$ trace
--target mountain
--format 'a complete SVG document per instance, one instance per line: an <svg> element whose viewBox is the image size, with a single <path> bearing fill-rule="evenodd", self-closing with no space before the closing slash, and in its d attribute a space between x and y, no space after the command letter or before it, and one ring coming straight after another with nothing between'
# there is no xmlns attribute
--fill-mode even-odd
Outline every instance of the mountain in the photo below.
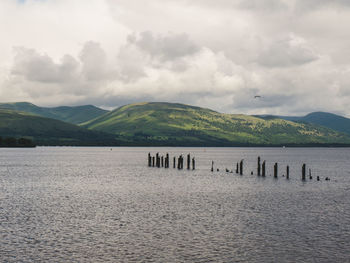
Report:
<svg viewBox="0 0 350 263"><path fill-rule="evenodd" d="M256 115L256 117L258 117L262 118L266 120L269 119L278 118L291 121L298 122L304 122L322 126L341 132L346 133L350 135L350 119L348 118L331 113L323 112L315 112L308 114L305 116L284 116L262 115Z"/></svg>
<svg viewBox="0 0 350 263"><path fill-rule="evenodd" d="M101 109L91 105L78 106L74 107L63 106L51 108L44 107L40 107L30 103L26 102L16 102L14 103L0 103L0 109L8 109L12 110L21 111L34 114L40 116L59 120L70 123L77 124L85 122L93 119L103 115L109 111Z"/></svg>
<svg viewBox="0 0 350 263"><path fill-rule="evenodd" d="M204 146L229 146L260 145L264 146L273 145L304 145L327 144L350 144L350 136L335 131L327 128L305 123L300 123L284 120L277 118L265 119L252 116L236 114L224 114L208 109L181 104L165 103L140 103L127 105L107 113L100 117L82 124L82 126L92 130L101 131L117 135L119 140L127 144L144 145Z"/></svg>
<svg viewBox="0 0 350 263"><path fill-rule="evenodd" d="M2 138L9 137L26 137L34 140L35 143L39 145L116 145L115 137L116 136L99 132L88 130L84 128L57 120L41 117L33 114L5 109L0 109L0 135Z"/></svg>
<svg viewBox="0 0 350 263"><path fill-rule="evenodd" d="M314 112L295 120L297 121L301 121L309 123L311 123L323 126L330 128L334 130L346 133L350 135L350 119L345 117L340 116L335 114L323 112Z"/></svg>

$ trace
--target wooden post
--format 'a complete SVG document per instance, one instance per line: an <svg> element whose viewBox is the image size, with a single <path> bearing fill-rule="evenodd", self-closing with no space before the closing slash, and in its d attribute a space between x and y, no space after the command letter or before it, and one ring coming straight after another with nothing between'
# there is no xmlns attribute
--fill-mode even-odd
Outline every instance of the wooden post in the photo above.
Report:
<svg viewBox="0 0 350 263"><path fill-rule="evenodd" d="M214 161L212 161L211 170L212 173L214 170Z"/></svg>
<svg viewBox="0 0 350 263"><path fill-rule="evenodd" d="M176 157L173 157L173 168L176 168Z"/></svg>
<svg viewBox="0 0 350 263"><path fill-rule="evenodd" d="M240 173L239 172L239 163L237 161L236 166L236 174Z"/></svg>
<svg viewBox="0 0 350 263"><path fill-rule="evenodd" d="M161 156L161 167L164 167L164 158L165 157Z"/></svg>
<svg viewBox="0 0 350 263"><path fill-rule="evenodd" d="M274 178L277 178L278 176L278 163L275 163L274 166Z"/></svg>
<svg viewBox="0 0 350 263"><path fill-rule="evenodd" d="M155 167L155 157L153 155L152 160L152 167Z"/></svg>
<svg viewBox="0 0 350 263"><path fill-rule="evenodd" d="M320 177L318 175L317 177L317 181L320 181Z"/></svg>
<svg viewBox="0 0 350 263"><path fill-rule="evenodd" d="M289 179L289 167L287 164L286 171L286 179Z"/></svg>
<svg viewBox="0 0 350 263"><path fill-rule="evenodd" d="M193 156L192 161L192 170L195 170L195 159Z"/></svg>
<svg viewBox="0 0 350 263"><path fill-rule="evenodd" d="M152 165L152 159L151 161L152 157L151 159L151 155L152 154L148 153L148 166L151 167Z"/></svg>
<svg viewBox="0 0 350 263"><path fill-rule="evenodd" d="M167 152L166 157L166 163L165 164L166 168L169 168L169 155Z"/></svg>
<svg viewBox="0 0 350 263"><path fill-rule="evenodd" d="M259 155L258 159L257 168L257 175L260 176L261 174L261 166L260 162L261 160Z"/></svg>
<svg viewBox="0 0 350 263"><path fill-rule="evenodd" d="M180 169L181 169L181 154L178 158L178 163L177 168Z"/></svg>
<svg viewBox="0 0 350 263"><path fill-rule="evenodd" d="M243 160L241 160L240 163L240 175L243 175Z"/></svg>
<svg viewBox="0 0 350 263"><path fill-rule="evenodd" d="M159 169L160 165L159 152L158 154L157 152L156 157L156 167L158 167Z"/></svg>
<svg viewBox="0 0 350 263"><path fill-rule="evenodd" d="M305 181L306 179L306 164L303 164L302 167L302 180Z"/></svg>
<svg viewBox="0 0 350 263"><path fill-rule="evenodd" d="M187 157L187 169L190 170L190 165L191 161L190 154L188 154Z"/></svg>
<svg viewBox="0 0 350 263"><path fill-rule="evenodd" d="M262 166L262 177L265 177L266 175L266 161L263 161Z"/></svg>
<svg viewBox="0 0 350 263"><path fill-rule="evenodd" d="M309 179L312 180L313 178L311 173L311 169L309 169Z"/></svg>

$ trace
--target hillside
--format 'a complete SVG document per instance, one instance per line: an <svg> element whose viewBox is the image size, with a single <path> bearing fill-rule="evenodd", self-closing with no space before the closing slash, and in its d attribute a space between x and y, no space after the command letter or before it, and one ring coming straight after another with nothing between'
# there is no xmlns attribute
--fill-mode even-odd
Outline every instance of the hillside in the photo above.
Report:
<svg viewBox="0 0 350 263"><path fill-rule="evenodd" d="M82 126L92 130L101 131L116 134L120 140L131 144L140 145L171 145L224 146L247 145L303 145L326 144L350 144L350 137L344 134L326 128L304 123L297 123L276 118L266 119L251 116L234 114L223 114L207 109L180 104L164 103L138 103L121 107L98 118L82 124Z"/></svg>
<svg viewBox="0 0 350 263"><path fill-rule="evenodd" d="M350 119L345 117L340 116L335 114L323 112L314 112L300 118L298 121L301 121L315 124L327 127L332 129L338 131L346 133L350 135Z"/></svg>
<svg viewBox="0 0 350 263"><path fill-rule="evenodd" d="M74 124L82 123L93 119L103 115L109 111L101 109L91 105L78 106L74 107L63 106L50 108L37 106L31 103L25 102L16 102L14 103L0 103L0 109L7 109L12 110L21 111L34 114L43 117L55 119Z"/></svg>
<svg viewBox="0 0 350 263"><path fill-rule="evenodd" d="M117 145L113 135L103 133L89 130L75 125L52 119L37 116L32 114L10 110L0 109L0 137L26 137L34 140L37 145Z"/></svg>
<svg viewBox="0 0 350 263"><path fill-rule="evenodd" d="M299 122L304 122L322 126L341 132L346 133L350 135L350 119L348 118L331 113L323 112L315 112L308 114L305 116L283 116L263 115L259 115L255 116L258 117L262 118L266 120L269 119L278 118L290 121Z"/></svg>

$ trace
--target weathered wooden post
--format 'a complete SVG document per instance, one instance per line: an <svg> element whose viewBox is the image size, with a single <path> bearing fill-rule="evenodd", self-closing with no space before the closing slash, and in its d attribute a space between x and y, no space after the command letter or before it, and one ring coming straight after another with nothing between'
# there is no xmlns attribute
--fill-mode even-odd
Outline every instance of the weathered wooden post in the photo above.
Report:
<svg viewBox="0 0 350 263"><path fill-rule="evenodd" d="M289 179L289 167L287 164L286 171L286 179Z"/></svg>
<svg viewBox="0 0 350 263"><path fill-rule="evenodd" d="M262 166L262 177L265 177L266 175L266 161L263 161Z"/></svg>
<svg viewBox="0 0 350 263"><path fill-rule="evenodd" d="M156 167L160 168L158 167L160 167L160 162L159 153L157 153L156 156Z"/></svg>
<svg viewBox="0 0 350 263"><path fill-rule="evenodd" d="M166 157L166 162L165 167L168 168L169 168L169 155L167 152Z"/></svg>
<svg viewBox="0 0 350 263"><path fill-rule="evenodd" d="M318 175L317 177L317 181L320 181L320 177Z"/></svg>
<svg viewBox="0 0 350 263"><path fill-rule="evenodd" d="M278 176L278 163L275 163L274 166L274 178L277 178Z"/></svg>
<svg viewBox="0 0 350 263"><path fill-rule="evenodd" d="M195 159L193 156L192 161L192 170L195 170Z"/></svg>
<svg viewBox="0 0 350 263"><path fill-rule="evenodd" d="M241 160L240 163L240 175L243 175L243 160Z"/></svg>
<svg viewBox="0 0 350 263"><path fill-rule="evenodd" d="M212 161L211 170L212 173L214 170L214 161Z"/></svg>
<svg viewBox="0 0 350 263"><path fill-rule="evenodd" d="M152 159L151 161L152 157L151 159L151 155L152 154L148 153L148 166L151 167L152 165Z"/></svg>
<svg viewBox="0 0 350 263"><path fill-rule="evenodd" d="M309 169L309 179L312 180L313 178L311 173L311 169Z"/></svg>
<svg viewBox="0 0 350 263"><path fill-rule="evenodd" d="M187 157L187 169L190 170L190 165L191 161L190 154L188 154Z"/></svg>
<svg viewBox="0 0 350 263"><path fill-rule="evenodd" d="M155 167L155 157L153 155L152 160L152 167Z"/></svg>
<svg viewBox="0 0 350 263"><path fill-rule="evenodd" d="M178 158L178 163L177 168L180 169L181 169L181 154Z"/></svg>
<svg viewBox="0 0 350 263"><path fill-rule="evenodd" d="M258 159L257 168L257 175L260 176L261 174L261 166L260 162L261 160L259 155Z"/></svg>
<svg viewBox="0 0 350 263"><path fill-rule="evenodd" d="M240 173L239 172L239 163L237 161L236 166L236 174Z"/></svg>
<svg viewBox="0 0 350 263"><path fill-rule="evenodd" d="M174 155L173 160L173 168L176 168L176 157Z"/></svg>
<svg viewBox="0 0 350 263"><path fill-rule="evenodd" d="M306 164L303 164L302 167L302 180L305 181L306 179Z"/></svg>

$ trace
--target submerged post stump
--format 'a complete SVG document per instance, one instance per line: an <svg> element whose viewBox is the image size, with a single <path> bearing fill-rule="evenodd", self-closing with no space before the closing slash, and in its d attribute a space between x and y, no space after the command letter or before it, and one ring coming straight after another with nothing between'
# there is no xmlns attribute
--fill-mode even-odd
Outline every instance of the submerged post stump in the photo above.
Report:
<svg viewBox="0 0 350 263"><path fill-rule="evenodd" d="M287 164L286 171L286 179L289 179L289 167Z"/></svg>
<svg viewBox="0 0 350 263"><path fill-rule="evenodd" d="M302 167L302 180L305 181L306 179L306 164L303 164Z"/></svg>
<svg viewBox="0 0 350 263"><path fill-rule="evenodd" d="M160 160L159 153L157 153L156 156L156 167L160 168Z"/></svg>
<svg viewBox="0 0 350 263"><path fill-rule="evenodd" d="M169 154L167 153L166 155L165 168L169 168Z"/></svg>
<svg viewBox="0 0 350 263"><path fill-rule="evenodd" d="M309 179L312 180L313 178L311 173L311 169L309 169Z"/></svg>
<svg viewBox="0 0 350 263"><path fill-rule="evenodd" d="M150 153L148 153L148 166L151 167L152 165L152 158Z"/></svg>
<svg viewBox="0 0 350 263"><path fill-rule="evenodd" d="M262 177L265 177L266 175L266 161L263 161L262 166Z"/></svg>
<svg viewBox="0 0 350 263"><path fill-rule="evenodd" d="M215 171L214 170L214 161L212 161L211 168L211 172Z"/></svg>
<svg viewBox="0 0 350 263"><path fill-rule="evenodd" d="M190 154L188 154L187 157L187 169L190 170L190 165L191 161Z"/></svg>
<svg viewBox="0 0 350 263"><path fill-rule="evenodd" d="M275 163L274 166L274 178L277 178L278 176L278 163Z"/></svg>
<svg viewBox="0 0 350 263"><path fill-rule="evenodd" d="M240 163L240 168L239 166L240 170L239 168L240 171L240 175L243 175L243 160L241 160Z"/></svg>
<svg viewBox="0 0 350 263"><path fill-rule="evenodd" d="M257 175L260 176L261 174L261 166L260 162L261 160L259 155L257 163Z"/></svg>

